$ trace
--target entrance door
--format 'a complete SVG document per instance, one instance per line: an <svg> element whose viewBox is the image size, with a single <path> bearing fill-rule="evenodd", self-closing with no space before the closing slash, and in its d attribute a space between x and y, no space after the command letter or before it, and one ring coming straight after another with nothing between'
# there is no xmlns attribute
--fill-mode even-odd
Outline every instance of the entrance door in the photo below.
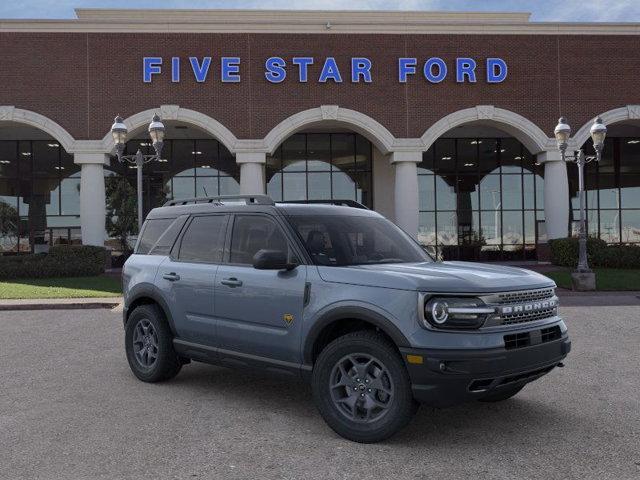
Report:
<svg viewBox="0 0 640 480"><path fill-rule="evenodd" d="M218 323L218 336L221 357L225 350L296 363L300 362L299 347L306 275L306 268L303 264L290 271L264 270L254 269L252 265L253 256L261 249L280 250L286 252L290 260L294 259L292 247L281 225L270 215L235 215L227 263L221 264L216 275L215 296L215 310Z"/></svg>

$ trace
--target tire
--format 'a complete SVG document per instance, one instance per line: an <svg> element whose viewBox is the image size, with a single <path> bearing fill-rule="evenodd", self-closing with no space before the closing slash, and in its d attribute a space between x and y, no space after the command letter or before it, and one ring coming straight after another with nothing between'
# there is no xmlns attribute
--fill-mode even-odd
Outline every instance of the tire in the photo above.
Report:
<svg viewBox="0 0 640 480"><path fill-rule="evenodd" d="M135 308L130 315L125 328L125 346L128 363L135 376L142 381L152 383L167 380L176 376L183 365L173 347L173 336L163 313L157 305L142 305ZM145 349L147 350L146 355L140 352Z"/></svg>
<svg viewBox="0 0 640 480"><path fill-rule="evenodd" d="M387 439L406 426L416 412L418 405L413 398L409 376L401 358L394 345L377 333L369 331L359 331L339 337L322 350L314 366L312 377L312 386L314 401L321 415L326 422L336 433L345 438L359 443L373 443Z"/></svg>
<svg viewBox="0 0 640 480"><path fill-rule="evenodd" d="M517 394L523 389L525 385L520 385L520 386L503 389L501 389L498 391L490 393L486 396L479 399L477 401L491 403L503 401L513 397Z"/></svg>

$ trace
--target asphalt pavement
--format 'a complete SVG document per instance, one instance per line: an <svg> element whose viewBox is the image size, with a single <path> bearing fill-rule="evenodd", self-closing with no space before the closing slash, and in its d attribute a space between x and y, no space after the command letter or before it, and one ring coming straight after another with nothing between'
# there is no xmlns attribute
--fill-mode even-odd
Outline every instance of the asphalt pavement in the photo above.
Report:
<svg viewBox="0 0 640 480"><path fill-rule="evenodd" d="M107 310L0 312L0 478L85 479L305 479L507 479L640 479L640 306L622 307L571 307L563 309L574 345L564 369L558 369L527 387L514 399L498 404L475 403L442 410L422 407L410 426L389 441L374 445L354 444L339 437L326 426L314 408L309 387L303 383L198 364L189 365L171 382L152 385L138 382L130 372L124 354L121 314Z"/></svg>

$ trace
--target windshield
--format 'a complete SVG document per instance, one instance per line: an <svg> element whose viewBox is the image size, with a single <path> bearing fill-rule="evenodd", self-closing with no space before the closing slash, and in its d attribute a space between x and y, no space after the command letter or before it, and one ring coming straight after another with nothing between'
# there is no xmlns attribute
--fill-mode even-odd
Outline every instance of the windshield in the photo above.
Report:
<svg viewBox="0 0 640 480"><path fill-rule="evenodd" d="M288 218L302 240L306 249L316 265L335 266L365 265L370 264L428 262L432 261L425 251L405 233L391 222L381 217L367 216L348 216L344 215L308 216L289 216Z"/></svg>

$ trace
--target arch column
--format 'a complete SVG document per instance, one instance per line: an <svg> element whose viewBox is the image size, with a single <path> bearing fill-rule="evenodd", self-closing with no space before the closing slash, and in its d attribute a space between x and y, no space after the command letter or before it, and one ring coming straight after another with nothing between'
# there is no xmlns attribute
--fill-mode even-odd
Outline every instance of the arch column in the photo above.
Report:
<svg viewBox="0 0 640 480"><path fill-rule="evenodd" d="M104 172L104 165L109 165L109 156L103 153L74 153L74 163L81 165L80 200L80 212L82 244L87 245L104 246L106 235L105 227L106 209Z"/></svg>
<svg viewBox="0 0 640 480"><path fill-rule="evenodd" d="M560 152L552 151L538 153L537 158L538 163L543 163L545 172L544 179L544 198L545 222L548 239L564 238L568 236L569 210L569 189L566 162L562 160Z"/></svg>
<svg viewBox="0 0 640 480"><path fill-rule="evenodd" d="M422 161L422 150L418 151L397 151L391 153L391 162L395 169L394 201L395 205L395 223L412 237L416 238L418 233L419 199L417 164Z"/></svg>
<svg viewBox="0 0 640 480"><path fill-rule="evenodd" d="M240 194L265 194L265 175L264 171L266 162L266 153L262 152L238 152L236 155L236 161L240 166Z"/></svg>

